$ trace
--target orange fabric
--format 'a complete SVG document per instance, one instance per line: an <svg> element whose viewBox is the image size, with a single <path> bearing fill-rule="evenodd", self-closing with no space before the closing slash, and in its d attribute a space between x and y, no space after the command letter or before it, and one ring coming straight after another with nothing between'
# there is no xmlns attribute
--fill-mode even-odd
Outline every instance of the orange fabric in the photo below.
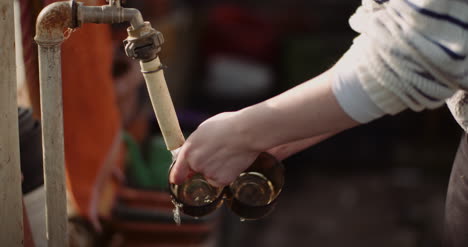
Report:
<svg viewBox="0 0 468 247"><path fill-rule="evenodd" d="M92 195L96 189L97 183L103 183L97 179L108 179L112 170L102 167L110 154L110 149L118 134L120 127L120 118L115 100L111 68L112 56L110 32L108 25L98 25L90 24L84 26L75 32L63 45L62 67L63 85L65 149L69 190L72 194L79 212L87 216L95 216L96 212L91 212L93 205L91 205ZM105 172L109 174L99 174Z"/></svg>
<svg viewBox="0 0 468 247"><path fill-rule="evenodd" d="M86 24L74 32L62 45L62 66L63 88L65 152L68 189L73 199L76 208L79 214L89 218L95 223L98 215L98 205L103 191L107 191L111 194L115 194L110 186L113 169L121 166L123 159L119 158L119 152L121 140L119 136L120 128L120 117L117 106L115 93L111 71L112 61L112 51L111 34L109 25L97 24ZM114 151L117 142L117 152ZM100 4L106 4L102 0Z"/></svg>

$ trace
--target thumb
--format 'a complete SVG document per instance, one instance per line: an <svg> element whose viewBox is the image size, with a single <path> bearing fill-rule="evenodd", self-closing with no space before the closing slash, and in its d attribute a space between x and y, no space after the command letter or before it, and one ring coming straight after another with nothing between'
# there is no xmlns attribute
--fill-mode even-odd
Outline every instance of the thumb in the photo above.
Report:
<svg viewBox="0 0 468 247"><path fill-rule="evenodd" d="M170 183L179 185L183 183L188 178L191 173L191 170L188 163L185 159L184 160L180 154L179 157L175 162L175 163L172 168L169 175L169 179Z"/></svg>

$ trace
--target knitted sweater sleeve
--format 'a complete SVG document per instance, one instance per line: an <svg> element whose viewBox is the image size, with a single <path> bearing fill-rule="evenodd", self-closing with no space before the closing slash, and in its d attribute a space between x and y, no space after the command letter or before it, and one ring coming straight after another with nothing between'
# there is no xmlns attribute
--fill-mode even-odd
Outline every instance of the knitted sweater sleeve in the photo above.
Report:
<svg viewBox="0 0 468 247"><path fill-rule="evenodd" d="M468 62L466 58L468 49L468 4L453 0L363 0L362 5L350 19L351 27L360 34L354 41L352 46L339 62L340 68L352 71L356 74L357 80L373 102L385 113L393 115L407 108L416 111L436 108L440 106L458 90L465 90L468 86Z"/></svg>

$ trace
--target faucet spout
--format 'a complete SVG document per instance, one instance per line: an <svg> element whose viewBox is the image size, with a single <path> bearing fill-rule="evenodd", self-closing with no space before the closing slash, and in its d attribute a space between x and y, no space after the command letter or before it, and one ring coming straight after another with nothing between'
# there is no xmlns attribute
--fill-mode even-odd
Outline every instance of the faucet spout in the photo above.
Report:
<svg viewBox="0 0 468 247"><path fill-rule="evenodd" d="M135 29L136 29L144 25L144 21L141 13L138 9L128 8L124 8L124 18L125 20L130 22L131 26Z"/></svg>
<svg viewBox="0 0 468 247"><path fill-rule="evenodd" d="M92 6L84 6L80 4L78 8L77 19L78 17L78 26L82 23L102 23L111 24L116 23L129 22L133 28L137 29L143 25L144 21L142 16L139 10L132 8L126 8L120 7L116 5Z"/></svg>
<svg viewBox="0 0 468 247"><path fill-rule="evenodd" d="M42 10L37 19L35 40L39 47L39 64L42 126L43 158L46 195L47 225L47 232L50 246L68 246L67 229L67 210L65 178L65 167L63 115L62 88L61 61L61 52L60 47L65 39L64 30L68 28L77 28L83 23L104 23L109 24L127 22L131 24L130 31L137 36L132 39L133 48L137 50L137 54L150 54L143 56L159 62L159 59L155 59L163 40L162 35L151 28L148 22L144 22L141 13L136 9L121 7L119 0L112 0L109 6L86 6L73 0L51 3ZM141 44L148 44L155 44L152 51L146 51L147 47L139 50ZM162 74L149 72L165 85L165 81L161 80ZM160 68L160 62L155 66Z"/></svg>
<svg viewBox="0 0 468 247"><path fill-rule="evenodd" d="M138 29L144 25L144 21L141 13L139 10L132 8L124 8L117 5L91 6L83 6L83 4L75 1L65 1L61 2L56 2L49 5L42 10L38 17L36 25L36 32L35 41L41 46L51 46L60 45L64 39L63 31L67 28L74 28L78 27L83 23L99 23L112 24L116 23L129 22L133 29Z"/></svg>

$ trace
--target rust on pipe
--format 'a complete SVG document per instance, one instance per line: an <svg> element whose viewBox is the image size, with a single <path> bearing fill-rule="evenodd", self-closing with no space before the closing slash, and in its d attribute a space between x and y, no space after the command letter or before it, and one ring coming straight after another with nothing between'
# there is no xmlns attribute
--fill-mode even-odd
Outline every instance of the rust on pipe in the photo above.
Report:
<svg viewBox="0 0 468 247"><path fill-rule="evenodd" d="M79 25L83 23L100 23L111 24L116 23L129 22L134 29L138 28L144 24L144 21L140 11L132 8L123 8L115 6L83 6L80 2L77 10L73 9L72 4L74 3L66 2L56 2L49 5L42 10L37 19L35 41L41 46L53 46L60 45L64 39L64 30L67 28L72 27L75 22ZM72 16L78 19L73 20Z"/></svg>
<svg viewBox="0 0 468 247"><path fill-rule="evenodd" d="M143 18L138 10L134 9L121 8L116 6L84 6L73 1L67 2L56 2L49 5L42 10L37 19L35 40L39 46L39 63L41 106L43 153L46 195L48 247L68 246L67 229L65 171L64 145L63 134L63 111L60 44L65 40L64 33L65 29L78 27L81 23L105 23L109 24L129 21L133 28L138 28L144 24Z"/></svg>
<svg viewBox="0 0 468 247"><path fill-rule="evenodd" d="M72 20L72 10L71 6L69 2L57 2L49 5L42 10L37 19L36 28L36 32L35 41L41 46L58 46L63 42L64 38L64 30L71 26Z"/></svg>
<svg viewBox="0 0 468 247"><path fill-rule="evenodd" d="M60 46L64 39L64 30L72 25L72 5L68 2L57 2L47 6L42 10L37 19L35 40L39 46L39 64L40 86L40 94L42 129L43 160L44 168L44 180L46 192L46 219L48 243L48 247L63 246L68 246L67 227L67 210L66 197L65 174L64 142L63 137L63 113L61 69Z"/></svg>

